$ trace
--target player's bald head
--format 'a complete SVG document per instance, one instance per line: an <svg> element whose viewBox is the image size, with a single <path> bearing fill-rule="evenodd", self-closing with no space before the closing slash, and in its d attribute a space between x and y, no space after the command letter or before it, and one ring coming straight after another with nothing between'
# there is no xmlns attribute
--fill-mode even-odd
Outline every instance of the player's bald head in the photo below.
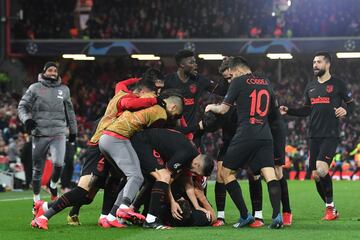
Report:
<svg viewBox="0 0 360 240"><path fill-rule="evenodd" d="M177 96L170 96L163 100L165 101L167 105L171 105L176 106L176 114L182 114L183 110L183 101L181 97Z"/></svg>

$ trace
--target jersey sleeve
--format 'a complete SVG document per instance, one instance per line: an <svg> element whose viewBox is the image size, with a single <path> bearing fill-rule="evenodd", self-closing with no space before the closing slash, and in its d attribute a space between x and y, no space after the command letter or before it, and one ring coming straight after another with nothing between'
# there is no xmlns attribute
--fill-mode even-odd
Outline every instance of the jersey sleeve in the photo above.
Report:
<svg viewBox="0 0 360 240"><path fill-rule="evenodd" d="M232 106L235 101L239 95L241 90L241 85L240 87L241 82L239 78L237 78L232 81L226 94L223 103L224 103L228 105Z"/></svg>
<svg viewBox="0 0 360 240"><path fill-rule="evenodd" d="M125 80L124 80L117 83L115 87L115 93L116 95L119 91L123 90L122 91L128 92L129 91L128 86L136 83L142 79L140 78L130 78Z"/></svg>
<svg viewBox="0 0 360 240"><path fill-rule="evenodd" d="M295 109L297 108L289 108L287 112L288 115L292 116L305 117L310 115L311 111L311 101L309 95L308 95L310 87L310 83L309 82L305 88L304 93L304 104L302 107Z"/></svg>
<svg viewBox="0 0 360 240"><path fill-rule="evenodd" d="M140 98L132 96L128 96L130 97L124 97L119 101L120 107L121 109L125 110L134 111L150 107L158 103L156 98Z"/></svg>
<svg viewBox="0 0 360 240"><path fill-rule="evenodd" d="M185 151L182 149L179 150L167 161L166 166L170 171L174 173L177 172L182 169L190 163L198 154L195 148L193 146L190 151L190 148Z"/></svg>

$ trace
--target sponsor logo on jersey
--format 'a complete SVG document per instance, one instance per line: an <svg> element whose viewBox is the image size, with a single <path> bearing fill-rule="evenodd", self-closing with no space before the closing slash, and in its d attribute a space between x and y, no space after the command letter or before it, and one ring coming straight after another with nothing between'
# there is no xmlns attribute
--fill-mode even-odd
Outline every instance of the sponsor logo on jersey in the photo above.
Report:
<svg viewBox="0 0 360 240"><path fill-rule="evenodd" d="M317 96L319 97L309 99L311 100L311 103L312 105L317 104L329 104L330 102L330 98L328 97L323 97Z"/></svg>
<svg viewBox="0 0 360 240"><path fill-rule="evenodd" d="M194 101L195 103L194 98L184 98L183 101L184 99L184 104L187 105L194 105Z"/></svg>
<svg viewBox="0 0 360 240"><path fill-rule="evenodd" d="M251 117L249 120L249 123L253 125L263 125L264 124L263 120L254 118L255 117Z"/></svg>

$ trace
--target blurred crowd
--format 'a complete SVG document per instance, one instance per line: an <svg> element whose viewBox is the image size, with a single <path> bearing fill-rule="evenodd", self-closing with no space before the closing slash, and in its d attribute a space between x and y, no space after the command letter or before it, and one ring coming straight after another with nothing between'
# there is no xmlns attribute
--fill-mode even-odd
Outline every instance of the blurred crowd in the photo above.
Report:
<svg viewBox="0 0 360 240"><path fill-rule="evenodd" d="M174 0L170 1L162 0L151 1L141 0L109 0L105 1L93 0L92 7L88 13L85 24L80 24L80 14L75 13L77 0L64 1L56 0L38 0L32 1L20 0L20 5L24 12L24 19L16 22L13 28L14 38L28 38L32 39L51 38L82 38L87 39L122 38L231 38L250 37L254 38L265 37L300 37L343 36L358 36L360 32L360 21L357 15L360 10L360 5L357 0L301 0L291 1L291 6L286 6L288 1L240 0ZM276 2L285 2L285 9L281 7L275 5Z"/></svg>
<svg viewBox="0 0 360 240"><path fill-rule="evenodd" d="M81 154L90 136L94 121L102 116L108 100L112 97L115 83L122 79L141 75L148 66L155 66L142 62L135 62L131 60L117 59L84 63L68 62L62 64L62 81L70 87L79 128L75 163L78 170L82 160ZM29 161L29 149L24 147L29 141L29 137L24 133L24 129L17 117L16 110L20 95L2 92L0 99L0 170L15 170L16 163L24 163ZM301 106L303 102L303 91L308 80L313 79L311 66L308 60L291 60L282 62L282 77L278 77L277 62L263 59L249 59L257 66L254 70L262 72L267 75L272 82L280 104L292 106ZM307 118L285 117L288 129L287 139L288 149L288 170L305 171L307 167L308 152L307 145ZM356 147L360 140L360 124L358 120L360 115L360 108L356 107L355 111L351 116L341 120L341 142L337 151L340 155L340 162L348 165L350 170L355 168L354 156L350 154ZM360 86L357 78L360 74L357 61L351 60L334 62L332 69L332 74L345 81L352 90L354 98L358 101L360 94ZM221 130L204 135L202 148L215 159L221 142ZM201 73L211 79L221 80L221 76L217 74L217 63L199 62ZM214 95L205 94L200 102L202 111L208 102L220 102L221 98ZM166 73L173 71L174 67L165 67L158 61L155 67L159 67ZM35 66L28 69L29 76L34 82L35 78L33 70ZM42 68L39 63L38 69Z"/></svg>

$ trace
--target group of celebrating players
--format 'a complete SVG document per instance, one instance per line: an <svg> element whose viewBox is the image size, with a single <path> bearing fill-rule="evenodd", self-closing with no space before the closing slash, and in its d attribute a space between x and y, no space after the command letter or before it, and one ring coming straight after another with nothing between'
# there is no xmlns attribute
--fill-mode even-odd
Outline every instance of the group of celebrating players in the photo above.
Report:
<svg viewBox="0 0 360 240"><path fill-rule="evenodd" d="M102 118L97 122L96 127L86 150L85 161L77 187L57 198L54 191L54 201L46 202L40 199L39 191L34 192L34 200L32 228L48 229L48 220L66 207L71 207L68 218L68 224L80 225L79 216L81 205L90 204L100 188L104 189L102 208L98 223L102 228L125 228L129 223L140 224L146 228L169 229L175 226L225 226L225 201L227 192L240 212L240 218L233 226L238 229L247 226L255 228L264 226L262 211L262 178L267 184L269 197L273 212L269 228L276 229L291 225L292 219L287 182L281 170L285 160L286 126L282 115L310 116L309 136L310 164L317 190L325 204L325 220L335 220L340 216L334 205L332 181L328 171L338 143L339 131L339 119L351 113L354 108L354 101L344 82L330 75L331 56L325 52L316 53L313 62L313 69L316 79L309 82L305 90L305 106L297 109L279 105L270 81L259 73L252 72L248 62L242 57L226 57L218 68L224 79L218 82L212 82L198 74L196 61L193 51L180 50L175 57L178 68L176 72L165 77L156 69L148 69L141 78L133 78L119 82ZM218 155L215 194L217 215L206 197L206 177L211 175L214 167L213 161L199 150L202 134L222 129L223 144ZM19 114L27 129L35 138L50 137L35 133L39 124L34 120L30 124L32 104L38 100L26 97L34 87L30 86L19 105ZM247 169L252 209L251 213L246 206L236 175L239 169ZM202 120L198 118L199 100L204 91L224 96L222 103L206 105ZM59 81L56 64L46 64L40 75L49 82ZM51 187L56 188L57 179L52 178Z"/></svg>

